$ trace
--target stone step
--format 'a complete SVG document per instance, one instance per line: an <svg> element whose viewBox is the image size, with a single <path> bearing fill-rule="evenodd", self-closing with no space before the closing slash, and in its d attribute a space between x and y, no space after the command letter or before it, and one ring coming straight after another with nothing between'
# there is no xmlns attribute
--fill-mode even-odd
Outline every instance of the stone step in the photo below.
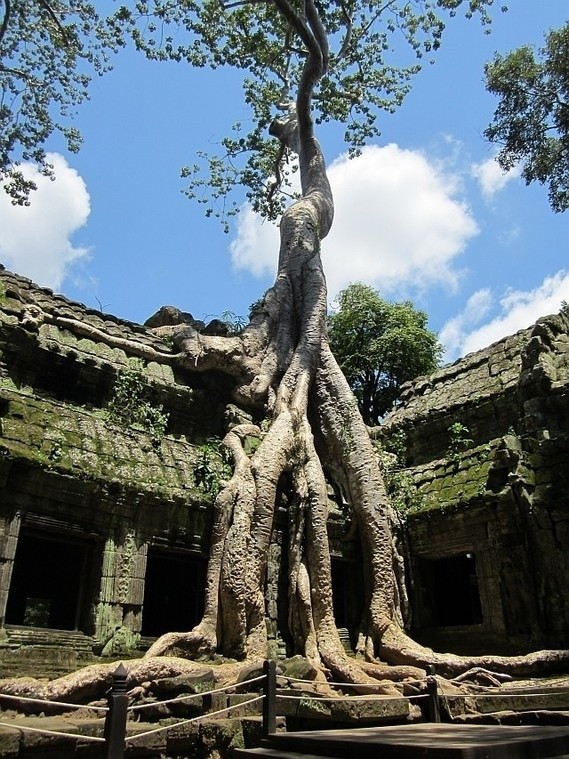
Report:
<svg viewBox="0 0 569 759"><path fill-rule="evenodd" d="M14 627L7 626L5 630L5 635L0 646L0 669L2 677L17 677L32 674L37 677L54 678L71 672L94 661L93 648L94 642L93 638L77 631L65 631L42 628Z"/></svg>
<svg viewBox="0 0 569 759"><path fill-rule="evenodd" d="M68 647L77 652L91 653L94 645L94 639L80 631L75 631L59 630L44 628L5 626L8 646L47 646Z"/></svg>
<svg viewBox="0 0 569 759"><path fill-rule="evenodd" d="M283 690L277 689L277 713L286 717L310 720L322 720L338 723L356 723L391 724L408 719L410 714L409 701L402 697L385 696L379 695L351 696L347 699L328 699L316 697L312 694L298 692L298 698L279 698L280 695L291 696L291 689Z"/></svg>
<svg viewBox="0 0 569 759"><path fill-rule="evenodd" d="M352 648L349 631L347 628L338 628L338 633L342 644L345 650L348 654L352 653Z"/></svg>
<svg viewBox="0 0 569 759"><path fill-rule="evenodd" d="M548 688L546 689L527 689L501 688L495 693L475 696L476 707L480 714L503 711L569 710L569 688Z"/></svg>

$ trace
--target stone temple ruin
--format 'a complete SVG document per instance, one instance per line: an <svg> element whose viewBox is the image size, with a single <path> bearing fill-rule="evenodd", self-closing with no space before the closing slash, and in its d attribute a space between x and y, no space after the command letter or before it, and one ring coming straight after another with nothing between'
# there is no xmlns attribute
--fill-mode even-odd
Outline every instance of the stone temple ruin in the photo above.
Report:
<svg viewBox="0 0 569 759"><path fill-rule="evenodd" d="M169 343L143 327L85 307L1 269L0 274L0 664L4 677L23 673L60 674L102 656L138 655L163 631L190 629L201 615L213 497L224 466L215 443L223 436L228 414L238 413L230 400L230 384L217 374L189 374L175 364ZM399 440L401 471L413 495L404 505L405 547L410 589L412 634L424 643L459 652L509 652L569 646L569 316L555 315L407 386L400 405L383 423L380 434L386 440ZM347 646L363 606L360 551L332 488L329 534L332 551L335 613ZM275 653L285 654L288 643L278 601L284 521L275 530L267 586L267 621ZM140 391L140 404L168 415L165 433L150 424L111 414L119 377L130 371L132 398Z"/></svg>

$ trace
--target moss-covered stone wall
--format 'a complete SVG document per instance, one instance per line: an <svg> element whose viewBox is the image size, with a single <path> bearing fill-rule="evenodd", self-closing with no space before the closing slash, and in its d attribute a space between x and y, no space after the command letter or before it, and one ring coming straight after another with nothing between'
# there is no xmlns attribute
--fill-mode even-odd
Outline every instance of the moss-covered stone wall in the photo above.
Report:
<svg viewBox="0 0 569 759"><path fill-rule="evenodd" d="M89 638L93 651L110 655L134 649L140 644L147 550L152 547L205 561L208 552L213 494L195 474L198 463L204 464L204 442L222 436L229 389L217 376L188 376L176 366L169 344L144 328L80 306L4 270L0 272L0 621L4 643L0 647L0 662L7 657L15 667L14 651L22 644L22 624L10 625L10 614L20 622L23 613L36 620L43 603L52 603L53 599L32 598L36 617L9 605L10 586L18 583L18 547L41 545L85 555L76 619L68 625ZM108 413L118 375L129 370L144 389L144 402L167 418L165 430L121 420L120 409ZM220 463L214 456L207 463L214 474ZM200 595L204 588L192 588L188 595ZM46 633L37 631L44 650ZM43 590L44 595L54 595L54 590ZM31 631L24 637L29 647Z"/></svg>
<svg viewBox="0 0 569 759"><path fill-rule="evenodd" d="M569 318L562 314L542 318L533 326L406 386L401 405L386 420L381 434L405 439L406 471L419 494L406 516L415 631L431 644L470 649L497 646L507 650L569 645L569 397ZM444 595L457 592L449 578L448 569L466 567L470 561L470 580L481 603L481 618L473 611L471 621L461 624L458 612L452 625L440 620L453 617ZM466 568L462 595L468 592Z"/></svg>

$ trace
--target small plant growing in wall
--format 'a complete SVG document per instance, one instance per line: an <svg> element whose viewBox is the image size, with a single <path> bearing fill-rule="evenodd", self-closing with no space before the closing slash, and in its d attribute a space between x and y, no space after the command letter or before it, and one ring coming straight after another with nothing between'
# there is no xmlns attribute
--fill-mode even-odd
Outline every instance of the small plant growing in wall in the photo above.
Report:
<svg viewBox="0 0 569 759"><path fill-rule="evenodd" d="M193 474L195 483L205 491L215 497L221 488L223 481L229 479L232 473L231 465L227 454L221 445L220 441L213 437L198 447L198 456L193 468Z"/></svg>
<svg viewBox="0 0 569 759"><path fill-rule="evenodd" d="M449 445L447 449L447 457L454 466L458 466L461 454L463 452L473 445L473 441L470 437L470 431L467 426L458 421L450 425L448 429L449 437Z"/></svg>
<svg viewBox="0 0 569 759"><path fill-rule="evenodd" d="M140 428L151 436L155 446L159 445L166 431L168 420L168 413L164 411L163 406L155 403L151 399L151 390L142 372L143 368L142 363L137 361L125 369L121 369L117 373L111 396L106 409L110 420L124 427L134 426Z"/></svg>
<svg viewBox="0 0 569 759"><path fill-rule="evenodd" d="M424 499L417 489L412 479L405 469L406 437L404 432L398 432L383 444L378 441L374 441L375 448L387 491L397 512L403 519L410 509L419 508L423 505Z"/></svg>
<svg viewBox="0 0 569 759"><path fill-rule="evenodd" d="M244 316L238 315L228 309L221 314L221 319L227 327L230 334L240 334L247 324L247 320Z"/></svg>
<svg viewBox="0 0 569 759"><path fill-rule="evenodd" d="M48 454L48 459L52 462L56 463L61 461L63 457L63 450L62 445L60 441L54 441Z"/></svg>

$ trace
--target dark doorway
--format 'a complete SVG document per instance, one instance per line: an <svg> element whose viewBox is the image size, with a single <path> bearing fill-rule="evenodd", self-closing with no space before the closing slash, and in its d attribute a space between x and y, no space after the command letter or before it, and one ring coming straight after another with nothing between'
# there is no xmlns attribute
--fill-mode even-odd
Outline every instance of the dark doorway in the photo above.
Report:
<svg viewBox="0 0 569 759"><path fill-rule="evenodd" d="M334 615L337 627L346 628L351 631L357 628L361 620L364 603L364 580L361 562L336 559L331 560Z"/></svg>
<svg viewBox="0 0 569 759"><path fill-rule="evenodd" d="M451 626L481 624L483 620L480 599L475 555L470 553L437 560L423 562L423 567L426 571L423 577L425 584L430 585L429 595L431 599L433 618L432 622L434 626Z"/></svg>
<svg viewBox="0 0 569 759"><path fill-rule="evenodd" d="M14 625L69 630L79 629L85 577L91 548L87 543L62 537L21 533L18 541L6 612L6 623Z"/></svg>
<svg viewBox="0 0 569 759"><path fill-rule="evenodd" d="M142 635L153 637L172 631L189 631L199 622L203 613L206 561L200 557L150 549L148 553L142 619Z"/></svg>

